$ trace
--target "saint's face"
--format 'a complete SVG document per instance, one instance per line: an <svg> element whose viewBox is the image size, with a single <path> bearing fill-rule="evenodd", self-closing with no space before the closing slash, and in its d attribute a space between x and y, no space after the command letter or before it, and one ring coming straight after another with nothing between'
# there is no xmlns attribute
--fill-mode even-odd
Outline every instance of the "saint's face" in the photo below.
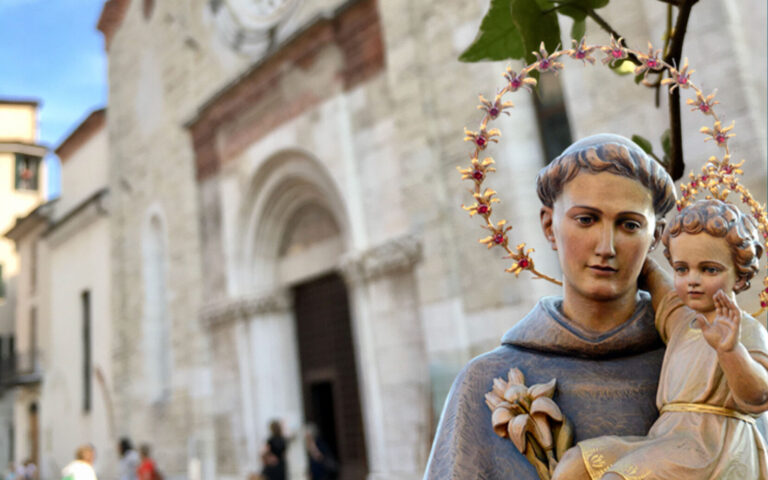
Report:
<svg viewBox="0 0 768 480"><path fill-rule="evenodd" d="M550 242L557 251L564 278L565 297L595 301L612 301L636 295L637 280L647 253L654 240L656 225L651 193L646 187L634 180L605 172L594 174L582 172L566 184L553 206Z"/></svg>
<svg viewBox="0 0 768 480"><path fill-rule="evenodd" d="M692 234L682 233L678 236L670 239L669 249L674 275L674 285L677 294L685 304L709 317L714 313L713 295L720 289L729 296L732 292L737 280L737 276L730 249L725 238L718 238L704 233Z"/></svg>

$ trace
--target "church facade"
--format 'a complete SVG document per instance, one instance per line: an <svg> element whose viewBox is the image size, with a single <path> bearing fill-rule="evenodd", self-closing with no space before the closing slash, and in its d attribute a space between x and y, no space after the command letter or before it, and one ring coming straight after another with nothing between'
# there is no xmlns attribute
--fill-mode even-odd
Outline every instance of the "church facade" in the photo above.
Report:
<svg viewBox="0 0 768 480"><path fill-rule="evenodd" d="M477 94L492 95L503 83L504 63L463 64L455 60L473 39L488 2L377 0L274 1L198 0L178 2L108 0L100 20L109 59L109 101L108 112L112 318L111 397L116 432L153 445L155 456L167 477L237 479L259 470L269 422L279 418L290 436L288 458L290 478L303 478L307 463L301 430L308 421L317 424L341 463L343 479L421 479L442 402L456 373L470 358L497 345L503 332L521 318L541 295L558 293L551 285L506 275L497 251L480 248L484 231L460 207L472 200L454 167L467 162L470 149L463 141L462 127L477 127ZM539 231L534 178L558 140L549 133L565 129L568 140L603 131L658 139L667 111L653 107L653 93L603 68L577 64L548 80L551 97L539 99L520 91L511 116L501 121L502 142L488 151L500 165L490 182L503 201L494 209L513 224L512 239L536 248L537 269L556 274L557 264ZM753 189L765 198L766 148L764 55L756 55L749 46L763 43L766 7L756 0L737 5L719 0L696 6L684 50L705 89L721 88L718 97L737 127L732 149L748 161ZM666 8L648 3L607 7L615 28L642 46L661 35ZM700 167L713 147L697 139L698 120L684 115L687 169ZM596 29L586 32L592 42L607 41L607 35Z"/></svg>

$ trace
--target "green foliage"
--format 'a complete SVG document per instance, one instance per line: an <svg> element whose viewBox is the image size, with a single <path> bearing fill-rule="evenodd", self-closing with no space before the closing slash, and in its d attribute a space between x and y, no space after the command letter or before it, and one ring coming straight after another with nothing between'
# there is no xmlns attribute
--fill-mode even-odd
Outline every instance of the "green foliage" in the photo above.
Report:
<svg viewBox="0 0 768 480"><path fill-rule="evenodd" d="M635 134L636 135L632 135L631 140L635 143L646 153L653 156L653 148L651 142L643 137Z"/></svg>
<svg viewBox="0 0 768 480"><path fill-rule="evenodd" d="M639 135L632 135L631 140L634 142L645 152L666 168L669 163L669 153L671 144L670 135L670 129L666 129L660 138L663 152L663 157L660 159L654 152L651 142L645 138Z"/></svg>
<svg viewBox="0 0 768 480"><path fill-rule="evenodd" d="M510 9L510 0L492 0L488 11L483 19L476 37L471 45L460 55L459 60L466 62L475 62L485 60L503 60L512 58L518 59L523 57L524 53L522 38L516 26L512 21L512 15Z"/></svg>
<svg viewBox="0 0 768 480"><path fill-rule="evenodd" d="M580 20L574 20L571 31L571 38L578 41L584 37L586 29L586 22L584 18Z"/></svg>
<svg viewBox="0 0 768 480"><path fill-rule="evenodd" d="M474 62L486 60L525 59L527 63L534 61L533 51L538 51L540 45L543 41L548 52L555 50L561 41L561 34L557 18L558 14L570 16L574 21L570 36L578 40L583 37L585 30L585 22L588 12L606 6L610 0L491 0L490 8L483 19L476 37L470 46L458 58L465 62Z"/></svg>
<svg viewBox="0 0 768 480"><path fill-rule="evenodd" d="M669 166L670 162L671 138L671 131L668 127L663 133L661 137L661 141L662 149L664 154L662 159L662 163L665 167Z"/></svg>
<svg viewBox="0 0 768 480"><path fill-rule="evenodd" d="M555 51L560 43L560 32L556 13L552 11L546 14L546 9L541 7L540 3L550 3L541 1L521 0L511 0L510 7L512 15L512 20L522 37L526 62L531 63L537 59L532 53L539 50L540 45L543 41L547 52Z"/></svg>

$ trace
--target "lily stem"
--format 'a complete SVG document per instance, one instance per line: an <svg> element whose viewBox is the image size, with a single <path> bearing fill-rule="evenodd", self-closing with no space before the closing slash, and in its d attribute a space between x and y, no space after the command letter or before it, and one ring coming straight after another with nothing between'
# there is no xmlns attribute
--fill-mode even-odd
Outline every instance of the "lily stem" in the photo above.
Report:
<svg viewBox="0 0 768 480"><path fill-rule="evenodd" d="M548 466L544 464L541 460L537 458L531 445L527 444L525 455L528 460L535 468L540 479L541 480L551 480L550 472Z"/></svg>

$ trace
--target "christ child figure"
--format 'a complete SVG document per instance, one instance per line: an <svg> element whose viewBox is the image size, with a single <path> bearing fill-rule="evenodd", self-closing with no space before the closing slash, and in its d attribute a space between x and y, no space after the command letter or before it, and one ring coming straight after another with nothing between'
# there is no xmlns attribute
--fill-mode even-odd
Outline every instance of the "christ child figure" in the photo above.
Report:
<svg viewBox="0 0 768 480"><path fill-rule="evenodd" d="M683 209L666 228L662 237L666 256L675 272L673 283L655 262L647 260L643 273L656 312L655 321L658 332L667 345L659 381L656 404L661 414L644 437L603 436L582 441L566 453L554 472L553 480L635 480L768 479L768 451L754 419L768 408L768 334L759 322L737 307L735 293L746 290L758 269L758 260L763 251L752 219L730 204L716 200L701 200Z"/></svg>

